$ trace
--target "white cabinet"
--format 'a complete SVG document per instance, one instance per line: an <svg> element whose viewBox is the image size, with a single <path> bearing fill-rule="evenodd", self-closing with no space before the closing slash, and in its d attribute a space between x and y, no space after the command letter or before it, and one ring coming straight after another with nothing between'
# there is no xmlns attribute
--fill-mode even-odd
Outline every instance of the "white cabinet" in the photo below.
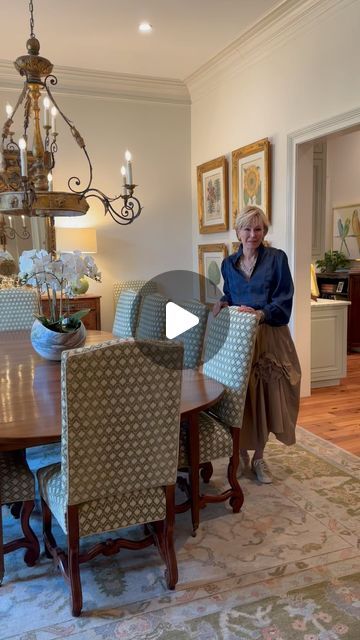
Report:
<svg viewBox="0 0 360 640"><path fill-rule="evenodd" d="M311 386L314 387L334 386L340 384L340 379L346 376L347 348L347 323L348 307L351 302L340 300L333 300L319 299L311 302Z"/></svg>

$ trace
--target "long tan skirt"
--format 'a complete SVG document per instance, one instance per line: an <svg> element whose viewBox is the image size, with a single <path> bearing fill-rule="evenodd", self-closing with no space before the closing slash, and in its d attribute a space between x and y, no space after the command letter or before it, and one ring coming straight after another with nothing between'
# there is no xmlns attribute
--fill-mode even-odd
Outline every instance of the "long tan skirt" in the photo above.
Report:
<svg viewBox="0 0 360 640"><path fill-rule="evenodd" d="M263 448L267 441L270 432L274 433L277 439L287 445L295 444L295 429L299 409L301 369L293 341L288 326L275 327L265 324L259 325L244 412L243 424L240 433L240 448L253 450Z"/></svg>

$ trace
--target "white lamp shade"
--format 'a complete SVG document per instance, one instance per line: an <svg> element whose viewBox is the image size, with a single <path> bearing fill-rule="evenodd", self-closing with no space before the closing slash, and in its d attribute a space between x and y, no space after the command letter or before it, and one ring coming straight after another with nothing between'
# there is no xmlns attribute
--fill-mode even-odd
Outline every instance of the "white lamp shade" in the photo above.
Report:
<svg viewBox="0 0 360 640"><path fill-rule="evenodd" d="M61 252L70 253L77 250L84 254L97 253L96 228L75 228L55 227L56 235L56 249Z"/></svg>

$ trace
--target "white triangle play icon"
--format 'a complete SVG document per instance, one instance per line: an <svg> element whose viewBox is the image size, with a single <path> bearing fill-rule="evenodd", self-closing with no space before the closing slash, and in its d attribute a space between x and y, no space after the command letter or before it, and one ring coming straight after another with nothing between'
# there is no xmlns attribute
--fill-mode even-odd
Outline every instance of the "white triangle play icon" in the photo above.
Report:
<svg viewBox="0 0 360 640"><path fill-rule="evenodd" d="M172 302L168 302L166 305L166 336L168 339L172 339L180 335L195 326L199 323L199 318L180 306Z"/></svg>

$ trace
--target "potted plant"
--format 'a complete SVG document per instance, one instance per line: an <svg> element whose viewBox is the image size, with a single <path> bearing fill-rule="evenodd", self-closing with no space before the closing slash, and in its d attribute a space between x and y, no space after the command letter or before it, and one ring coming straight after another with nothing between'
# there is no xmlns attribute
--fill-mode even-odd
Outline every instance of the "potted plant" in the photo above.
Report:
<svg viewBox="0 0 360 640"><path fill-rule="evenodd" d="M77 251L72 254L53 255L44 250L23 251L19 261L20 270L19 279L21 283L36 287L38 300L38 310L31 333L31 339L34 349L45 358L56 360L60 360L62 350L78 347L84 344L86 336L86 330L81 320L91 309L82 309L73 314L69 314L69 301L72 296L73 287L85 276L101 282L101 275L92 257L87 255L83 256ZM48 298L49 315L45 314L43 310L43 295Z"/></svg>
<svg viewBox="0 0 360 640"><path fill-rule="evenodd" d="M350 262L344 253L335 250L335 251L330 250L324 253L324 258L316 261L316 265L320 270L321 273L330 273L334 272L338 269L345 269L349 266Z"/></svg>

